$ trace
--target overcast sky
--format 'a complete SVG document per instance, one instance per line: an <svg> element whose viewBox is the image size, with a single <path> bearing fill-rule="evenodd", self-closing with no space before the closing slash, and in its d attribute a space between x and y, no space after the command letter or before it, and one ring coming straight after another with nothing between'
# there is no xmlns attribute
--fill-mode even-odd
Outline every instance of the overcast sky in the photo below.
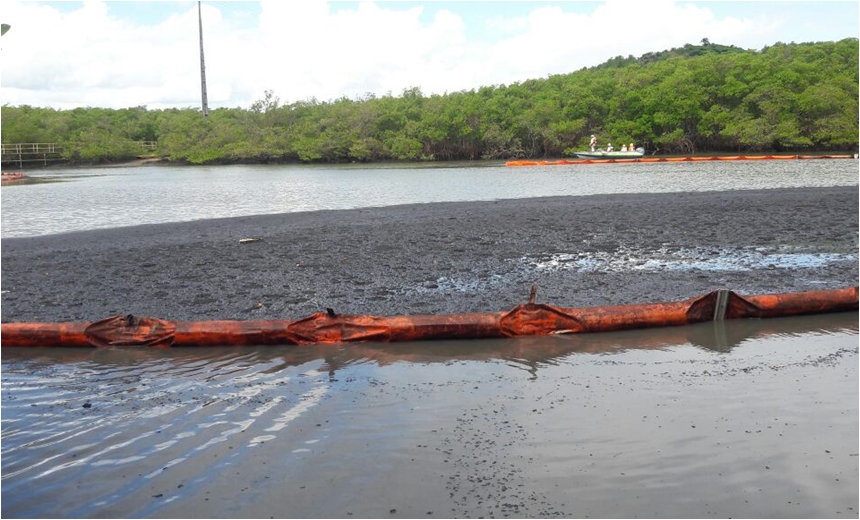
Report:
<svg viewBox="0 0 860 520"><path fill-rule="evenodd" d="M419 87L425 95L517 82L597 65L615 56L634 56L700 42L705 37L711 42L758 50L778 42L836 41L860 35L859 1L765 2L608 1L604 2L539 1L411 2L325 2L318 0L279 0L268 2L201 2L209 107L248 107L271 89L283 104L313 98L321 101L366 95L400 95L404 88ZM12 28L0 41L0 97L3 104L63 108L86 106L116 108L145 106L151 109L200 107L198 2L20 2L3 0L0 20Z"/></svg>

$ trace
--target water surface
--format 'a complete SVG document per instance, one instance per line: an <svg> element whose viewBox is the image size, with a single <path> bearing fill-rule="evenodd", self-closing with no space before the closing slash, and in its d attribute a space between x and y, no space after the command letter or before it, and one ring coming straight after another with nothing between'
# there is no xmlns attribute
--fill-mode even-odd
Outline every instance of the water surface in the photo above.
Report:
<svg viewBox="0 0 860 520"><path fill-rule="evenodd" d="M58 180L2 188L2 237L33 236L81 230L226 217L333 209L346 209L420 203L622 193L654 193L858 185L857 160L840 159L788 161L741 161L678 163L639 163L512 167L496 162L450 163L423 165L270 166L252 165L185 167L151 166L128 168L101 168L33 171L29 173L40 180Z"/></svg>
<svg viewBox="0 0 860 520"><path fill-rule="evenodd" d="M858 329L856 312L786 319L748 320L644 331L519 339L307 347L182 348L160 351L125 349L2 349L2 513L4 517L447 517L858 517Z"/></svg>

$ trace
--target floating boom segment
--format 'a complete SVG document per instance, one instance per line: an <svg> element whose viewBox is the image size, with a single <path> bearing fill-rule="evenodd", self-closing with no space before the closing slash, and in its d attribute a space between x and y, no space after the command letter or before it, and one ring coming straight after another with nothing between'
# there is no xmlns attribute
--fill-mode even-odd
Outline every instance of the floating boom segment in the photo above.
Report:
<svg viewBox="0 0 860 520"><path fill-rule="evenodd" d="M96 322L42 323L2 323L2 347L137 347L278 345L330 344L364 342L391 342L453 339L495 338L557 334L590 333L642 328L678 326L714 320L775 317L858 310L858 286L839 289L793 293L742 296L727 290L714 291L703 296L677 302L582 308L566 308L534 303L534 289L529 302L505 312L442 315L386 316L340 315L328 310L297 320L215 321L175 322L147 317L115 316Z"/></svg>

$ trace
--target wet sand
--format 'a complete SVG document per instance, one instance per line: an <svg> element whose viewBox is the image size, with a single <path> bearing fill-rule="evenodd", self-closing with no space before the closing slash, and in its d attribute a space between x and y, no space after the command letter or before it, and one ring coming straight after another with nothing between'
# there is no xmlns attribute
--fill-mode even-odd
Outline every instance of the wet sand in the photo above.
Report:
<svg viewBox="0 0 860 520"><path fill-rule="evenodd" d="M501 311L527 300L531 285L538 285L538 301L571 307L682 300L723 287L747 294L802 291L858 285L858 186L840 187L658 194L611 195L409 205L385 208L282 214L144 226L2 240L2 322L93 321L121 313L177 320L248 319L297 319L329 307L340 313L386 315Z"/></svg>

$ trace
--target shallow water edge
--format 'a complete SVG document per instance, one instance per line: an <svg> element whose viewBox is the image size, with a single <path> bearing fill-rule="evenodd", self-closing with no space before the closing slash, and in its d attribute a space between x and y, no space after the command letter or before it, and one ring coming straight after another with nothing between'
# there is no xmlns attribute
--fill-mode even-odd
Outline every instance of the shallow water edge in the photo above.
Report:
<svg viewBox="0 0 860 520"><path fill-rule="evenodd" d="M174 349L158 352L123 349L3 350L3 517L383 517L827 517L856 517L858 497L858 325L856 312L786 319L750 320L641 331L533 338L312 347Z"/></svg>

